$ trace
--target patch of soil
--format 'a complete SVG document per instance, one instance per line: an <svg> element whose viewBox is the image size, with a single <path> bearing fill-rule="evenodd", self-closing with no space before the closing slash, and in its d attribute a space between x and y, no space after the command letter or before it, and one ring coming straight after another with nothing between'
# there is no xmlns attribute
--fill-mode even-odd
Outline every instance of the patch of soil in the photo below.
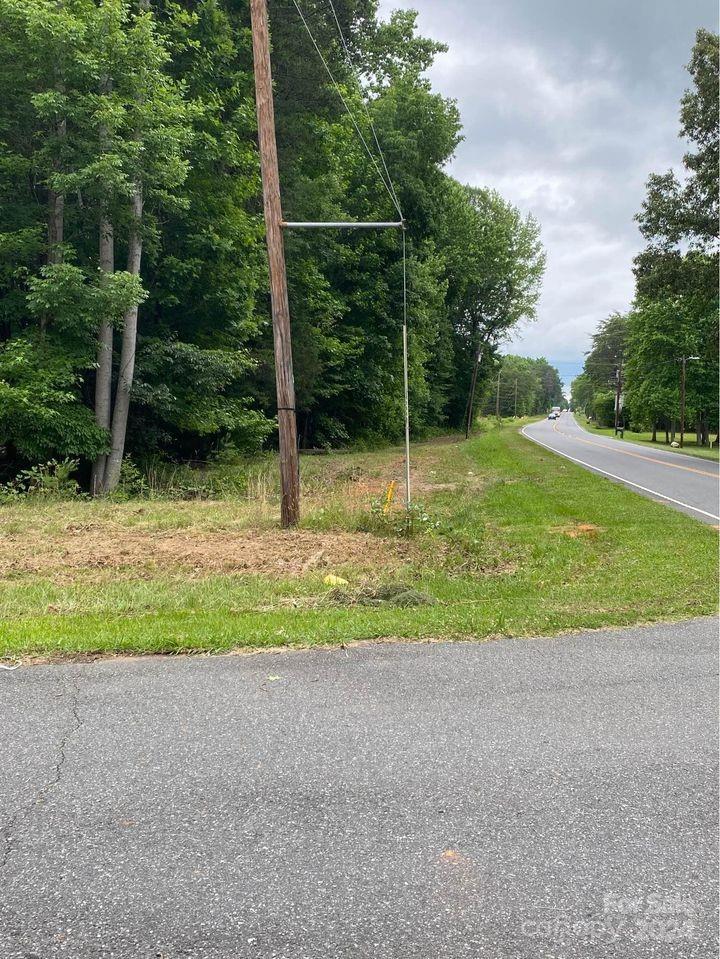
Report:
<svg viewBox="0 0 720 959"><path fill-rule="evenodd" d="M564 527L559 529L562 534L572 538L595 538L603 529L595 524L587 523L578 523L570 527Z"/></svg>
<svg viewBox="0 0 720 959"><path fill-rule="evenodd" d="M0 574L37 573L72 581L81 572L98 572L121 568L145 575L158 571L181 569L199 575L214 573L246 572L283 576L301 575L314 569L337 568L349 563L361 567L396 567L407 557L410 546L407 542L382 539L368 534L344 532L317 533L310 531L199 531L190 529L156 532L87 525L70 526L63 536L7 536L0 543Z"/></svg>

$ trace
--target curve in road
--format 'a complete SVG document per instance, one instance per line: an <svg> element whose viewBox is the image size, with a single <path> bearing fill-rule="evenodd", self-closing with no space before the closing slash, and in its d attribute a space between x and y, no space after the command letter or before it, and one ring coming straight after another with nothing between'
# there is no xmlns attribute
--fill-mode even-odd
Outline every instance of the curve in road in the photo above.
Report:
<svg viewBox="0 0 720 959"><path fill-rule="evenodd" d="M660 449L650 451L636 444L595 437L580 427L572 414L563 414L558 421L542 420L523 428L522 434L535 443L592 471L619 482L653 499L659 500L708 524L720 523L720 466L712 461L689 461L686 455Z"/></svg>

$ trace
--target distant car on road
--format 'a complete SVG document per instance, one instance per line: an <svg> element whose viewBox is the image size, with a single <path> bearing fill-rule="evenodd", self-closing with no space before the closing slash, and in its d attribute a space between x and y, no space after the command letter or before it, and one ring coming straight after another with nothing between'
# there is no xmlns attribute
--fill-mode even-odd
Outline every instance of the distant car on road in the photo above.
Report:
<svg viewBox="0 0 720 959"><path fill-rule="evenodd" d="M556 420L558 418L559 414L559 413L555 411L551 411L548 415L548 419L552 420Z"/></svg>

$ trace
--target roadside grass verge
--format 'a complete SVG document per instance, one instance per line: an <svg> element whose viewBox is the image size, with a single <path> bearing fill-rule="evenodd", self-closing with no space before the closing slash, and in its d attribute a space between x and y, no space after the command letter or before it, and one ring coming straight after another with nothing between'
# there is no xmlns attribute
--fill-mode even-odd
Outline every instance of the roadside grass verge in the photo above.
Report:
<svg viewBox="0 0 720 959"><path fill-rule="evenodd" d="M80 654L163 653L328 644L384 638L414 639L549 635L563 631L676 619L711 613L716 609L717 531L601 478L528 442L514 427L488 431L466 443L452 436L414 446L415 532L409 539L399 533L405 516L397 498L386 513L381 506L389 482L402 480L402 449L357 453L303 458L303 528L296 533L277 531L277 483L272 462L264 463L265 479L242 497L200 501L134 500L124 503L69 501L12 503L0 509L0 656L49 657ZM408 586L426 600L422 605L398 606L391 600L365 600L391 585ZM349 581L340 590L324 583L328 573Z"/></svg>
<svg viewBox="0 0 720 959"><path fill-rule="evenodd" d="M623 437L615 436L613 428L600 428L583 416L578 416L578 422L591 433L610 437L619 441L631 442L649 446L652 449L663 449L700 458L716 461L720 461L720 453L717 446L711 448L698 446L695 433L685 434L683 449L673 448L664 442L664 432L658 431L658 440L653 444L651 432L635 432L625 429Z"/></svg>

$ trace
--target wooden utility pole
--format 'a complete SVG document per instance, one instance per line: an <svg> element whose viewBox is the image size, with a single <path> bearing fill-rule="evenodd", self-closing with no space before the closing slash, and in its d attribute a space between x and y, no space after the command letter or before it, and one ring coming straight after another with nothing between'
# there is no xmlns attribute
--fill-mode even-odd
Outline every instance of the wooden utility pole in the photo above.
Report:
<svg viewBox="0 0 720 959"><path fill-rule="evenodd" d="M616 436L618 432L623 432L621 425L621 405L622 383L622 359L616 368L616 386L615 409L615 419L614 432Z"/></svg>
<svg viewBox="0 0 720 959"><path fill-rule="evenodd" d="M289 305L282 228L283 219L282 215L274 113L267 4L267 0L250 0L250 4L259 148L262 179L273 328L278 418L281 491L281 520L283 527L296 526L299 520L300 504L299 466Z"/></svg>
<svg viewBox="0 0 720 959"><path fill-rule="evenodd" d="M680 395L680 439L679 443L681 449L684 445L685 420L686 406L686 374L687 356L681 357L681 372Z"/></svg>

